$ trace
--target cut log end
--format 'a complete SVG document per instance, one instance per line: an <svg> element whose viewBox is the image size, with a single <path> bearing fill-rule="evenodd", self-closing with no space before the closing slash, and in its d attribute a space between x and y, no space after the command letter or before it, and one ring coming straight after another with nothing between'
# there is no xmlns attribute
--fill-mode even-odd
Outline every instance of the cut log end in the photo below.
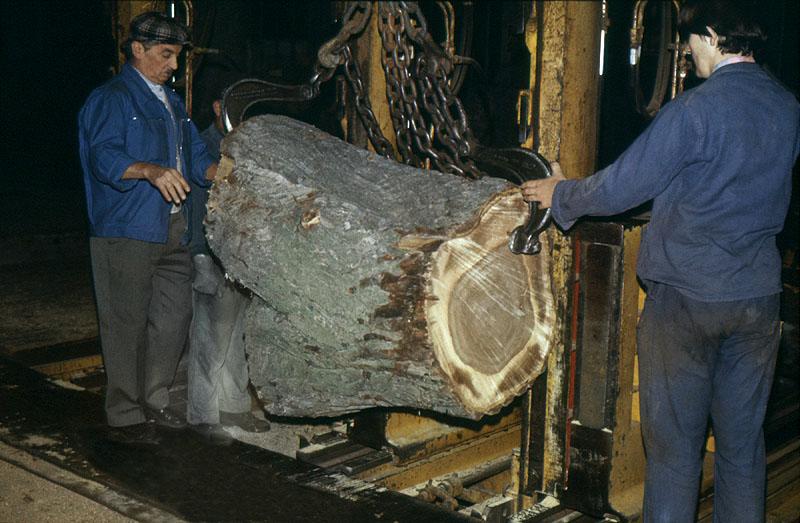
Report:
<svg viewBox="0 0 800 523"><path fill-rule="evenodd" d="M426 309L431 341L437 360L456 395L469 412L483 414L494 413L520 393L542 369L551 340L555 311L550 284L550 253L545 249L536 256L513 255L508 248L508 237L528 209L517 190L510 190L495 196L485 204L477 221L453 238L443 243L432 258Z"/></svg>

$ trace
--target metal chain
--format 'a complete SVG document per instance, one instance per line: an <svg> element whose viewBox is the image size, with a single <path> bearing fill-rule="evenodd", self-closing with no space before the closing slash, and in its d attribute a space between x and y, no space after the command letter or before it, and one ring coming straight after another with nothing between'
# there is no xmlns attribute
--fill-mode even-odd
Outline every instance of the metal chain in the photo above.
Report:
<svg viewBox="0 0 800 523"><path fill-rule="evenodd" d="M435 43L427 30L427 23L417 2L378 2L378 25L383 48L382 63L386 78L387 98L396 138L397 149L404 163L422 168L428 158L441 171L471 178L480 178L483 174L469 157L475 144L463 106L450 87L449 78L453 71L453 58ZM377 152L385 157L393 157L393 147L383 134L366 93L360 68L353 58L349 43L352 38L363 31L372 13L372 3L360 2L349 2L340 32L319 49L314 74L310 82L315 93L319 93L320 84L330 79L338 65L344 65L345 75L353 91L356 109L370 141Z"/></svg>
<svg viewBox="0 0 800 523"><path fill-rule="evenodd" d="M389 159L394 159L394 152L391 144L383 133L372 109L368 94L364 87L363 80L358 62L353 59L351 50L348 44L342 48L344 59L344 69L345 75L353 91L356 110L362 123L367 131L367 135L375 150L379 154Z"/></svg>
<svg viewBox="0 0 800 523"><path fill-rule="evenodd" d="M347 8L342 18L342 27L335 37L324 43L317 51L317 61L314 67L314 73L309 82L314 90L315 95L319 93L320 85L330 79L338 66L345 62L344 50L349 44L350 40L362 32L371 16L372 10L371 2L366 1L347 2Z"/></svg>
<svg viewBox="0 0 800 523"><path fill-rule="evenodd" d="M383 46L382 63L386 78L387 97L399 152L404 163L420 167L424 165L424 158L420 158L414 151L413 145L416 141L419 148L420 141L428 147L420 147L433 153L427 155L433 159L439 159L431 147L431 138L427 131L426 122L422 119L417 102L417 90L409 72L409 66L413 57L413 49L405 45L402 36L405 32L404 19L397 10L388 10L386 4L380 4L378 24Z"/></svg>
<svg viewBox="0 0 800 523"><path fill-rule="evenodd" d="M387 94L400 150L406 163L419 166L428 157L440 171L477 179L483 175L469 157L474 141L463 106L457 96L451 90L448 77L453 71L453 60L434 42L427 30L426 21L416 2L381 2L379 6L379 27L384 48L383 64L387 79ZM425 119L420 108L420 100L430 121ZM420 50L415 55L415 43ZM431 125L434 133L430 132Z"/></svg>

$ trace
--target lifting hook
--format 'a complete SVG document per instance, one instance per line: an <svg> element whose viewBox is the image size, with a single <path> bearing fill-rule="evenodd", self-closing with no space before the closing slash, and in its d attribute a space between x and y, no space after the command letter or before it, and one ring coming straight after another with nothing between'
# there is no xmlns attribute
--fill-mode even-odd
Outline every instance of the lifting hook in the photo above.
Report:
<svg viewBox="0 0 800 523"><path fill-rule="evenodd" d="M477 166L484 172L491 176L502 178L519 185L528 180L541 179L552 176L552 171L549 163L544 157L533 151L519 147L498 149L477 146L474 159ZM529 216L524 224L515 228L509 238L509 248L513 254L537 255L541 250L540 233L548 227L551 221L551 209L540 210L537 202L529 202Z"/></svg>

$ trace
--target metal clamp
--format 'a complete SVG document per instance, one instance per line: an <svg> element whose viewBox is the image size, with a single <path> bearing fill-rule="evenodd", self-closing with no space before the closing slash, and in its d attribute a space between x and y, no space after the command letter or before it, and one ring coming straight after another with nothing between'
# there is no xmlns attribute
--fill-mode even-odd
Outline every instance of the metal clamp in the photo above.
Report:
<svg viewBox="0 0 800 523"><path fill-rule="evenodd" d="M542 179L552 176L552 172L549 162L542 156L528 149L518 148L495 149L483 147L478 147L475 154L475 161L481 170L491 176L505 179L518 185L528 180ZM509 238L509 248L512 253L531 255L538 254L541 250L541 243L538 236L549 226L551 219L551 209L541 210L536 202L529 202L529 216L524 224L515 228Z"/></svg>
<svg viewBox="0 0 800 523"><path fill-rule="evenodd" d="M291 85L260 79L250 78L238 81L226 88L222 96L222 107L223 121L226 131L230 131L244 120L246 111L252 106L260 102L276 101L285 102L302 102L312 100L316 95L311 84Z"/></svg>

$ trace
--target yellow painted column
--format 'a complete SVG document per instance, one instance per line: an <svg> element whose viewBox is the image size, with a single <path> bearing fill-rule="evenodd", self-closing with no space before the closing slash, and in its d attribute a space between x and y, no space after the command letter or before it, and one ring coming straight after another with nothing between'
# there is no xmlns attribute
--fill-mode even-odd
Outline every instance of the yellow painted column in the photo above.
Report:
<svg viewBox="0 0 800 523"><path fill-rule="evenodd" d="M536 141L539 153L551 161L559 161L567 178L585 177L593 173L596 159L597 123L599 88L599 54L602 23L602 3L593 1L546 1L534 3L535 13L542 20L538 25L541 34L537 36L536 58L532 88L538 95L538 110L535 116ZM572 253L571 242L563 235L554 232L553 252L559 259L553 277L560 322L556 327L565 337L553 346L548 359L547 404L544 440L545 449L542 486L546 492L555 493L564 486L566 471L564 412L567 404L566 387L569 377L566 356L569 340L565 323L571 274Z"/></svg>

